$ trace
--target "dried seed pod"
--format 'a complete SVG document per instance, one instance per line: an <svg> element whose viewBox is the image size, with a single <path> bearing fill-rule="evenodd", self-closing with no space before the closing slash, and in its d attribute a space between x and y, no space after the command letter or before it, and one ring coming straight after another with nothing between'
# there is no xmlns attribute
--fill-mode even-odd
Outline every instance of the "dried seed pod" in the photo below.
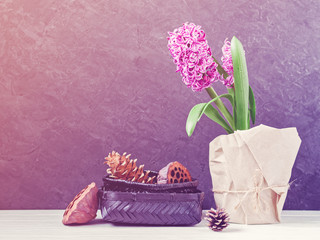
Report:
<svg viewBox="0 0 320 240"><path fill-rule="evenodd" d="M186 167L185 167L180 163L176 161L170 163L165 167L160 170L157 178L157 182L158 184L175 183L180 183L192 181L191 175L190 174Z"/></svg>
<svg viewBox="0 0 320 240"><path fill-rule="evenodd" d="M62 222L66 225L73 224L79 224L86 223L95 218L98 207L98 199L97 192L98 194L98 189L95 183L94 182L89 185L86 188L82 189L80 193L76 195L69 205L67 207L64 213Z"/></svg>

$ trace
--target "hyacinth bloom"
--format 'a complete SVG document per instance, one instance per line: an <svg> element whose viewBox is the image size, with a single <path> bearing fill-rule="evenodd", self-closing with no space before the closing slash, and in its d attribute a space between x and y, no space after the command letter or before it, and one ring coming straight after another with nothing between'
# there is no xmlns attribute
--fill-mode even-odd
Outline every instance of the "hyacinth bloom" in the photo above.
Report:
<svg viewBox="0 0 320 240"><path fill-rule="evenodd" d="M206 90L212 100L206 103L201 103L194 106L189 113L186 124L186 133L191 136L197 123L204 114L225 129L228 133L232 133L236 130L244 130L250 127L250 117L254 125L255 119L255 102L253 93L251 87L249 86L245 55L243 47L240 41L234 36L230 42L226 39L222 48L223 56L221 59L222 63L221 65L213 56L210 48L205 37L205 32L198 26L192 23L185 23L183 26L169 33L168 42L168 46L174 62L177 66L177 72L180 72L184 83L194 91ZM215 91L211 85L217 81L221 81L228 89L228 93L219 95ZM233 108L234 117L225 105L221 98L227 99ZM210 104L214 103L215 107Z"/></svg>
<svg viewBox="0 0 320 240"><path fill-rule="evenodd" d="M176 28L173 32L169 32L168 43L168 47L176 65L177 65L177 72L180 72L184 83L194 91L200 91L205 88L209 87L213 83L220 79L220 76L217 70L217 64L214 60L212 56L211 50L205 38L205 32L201 28L201 26L197 26L192 23L186 23L181 27L177 29Z"/></svg>
<svg viewBox="0 0 320 240"><path fill-rule="evenodd" d="M231 88L233 87L234 80L233 75L233 67L231 51L231 43L226 39L222 48L223 56L221 59L223 68L229 75L225 80L222 76L220 79L226 87Z"/></svg>

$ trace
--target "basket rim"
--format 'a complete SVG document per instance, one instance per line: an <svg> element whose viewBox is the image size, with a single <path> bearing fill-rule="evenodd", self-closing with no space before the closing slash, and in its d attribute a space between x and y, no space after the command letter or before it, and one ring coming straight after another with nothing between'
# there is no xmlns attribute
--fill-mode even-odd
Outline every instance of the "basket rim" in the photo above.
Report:
<svg viewBox="0 0 320 240"><path fill-rule="evenodd" d="M154 183L150 184L144 183L135 182L119 179L112 178L111 179L110 174L105 175L102 179L104 183L111 183L125 185L129 187L137 187L143 189L163 190L175 189L188 188L197 188L200 182L196 179L192 179L192 181L188 182L178 183L160 184ZM151 175L156 175L159 173L154 171L150 171Z"/></svg>
<svg viewBox="0 0 320 240"><path fill-rule="evenodd" d="M204 192L198 191L200 192L192 193L173 193L161 192L157 193L139 192L124 192L114 191L99 189L99 195L101 200L108 201L134 201L147 202L152 201L152 202L156 201L159 202L163 201L176 202L182 202L197 201L202 202L204 197Z"/></svg>

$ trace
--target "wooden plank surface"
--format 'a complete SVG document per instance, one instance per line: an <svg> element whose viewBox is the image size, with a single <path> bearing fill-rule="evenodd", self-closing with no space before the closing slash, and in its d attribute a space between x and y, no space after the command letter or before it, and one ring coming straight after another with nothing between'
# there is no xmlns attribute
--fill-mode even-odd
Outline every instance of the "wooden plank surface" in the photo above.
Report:
<svg viewBox="0 0 320 240"><path fill-rule="evenodd" d="M200 224L189 227L166 227L144 226L137 226L115 225L110 223L102 222L100 213L90 224L75 226L66 226L61 223L64 210L0 210L0 240L23 239L103 239L116 240L120 239L127 240L150 240L157 239L161 240L178 239L184 240L193 239L228 239L239 240L243 239L247 240L254 239L269 239L273 240L278 239L320 239L320 211L284 211L282 215L282 223L278 224L254 225L248 225L232 224L222 232L212 232L206 225L205 219Z"/></svg>

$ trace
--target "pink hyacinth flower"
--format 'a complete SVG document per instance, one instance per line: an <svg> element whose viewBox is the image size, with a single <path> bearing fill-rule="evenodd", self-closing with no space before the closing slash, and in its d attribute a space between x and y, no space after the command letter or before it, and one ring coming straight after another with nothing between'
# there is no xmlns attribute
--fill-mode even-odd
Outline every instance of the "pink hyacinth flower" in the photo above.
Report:
<svg viewBox="0 0 320 240"><path fill-rule="evenodd" d="M233 67L231 49L231 43L226 39L222 48L223 56L221 59L222 63L222 66L224 69L229 75L225 80L222 76L220 79L226 87L231 88L233 87L234 80L233 75Z"/></svg>
<svg viewBox="0 0 320 240"><path fill-rule="evenodd" d="M197 26L192 23L186 23L181 27L177 29L176 28L173 32L169 32L168 43L168 47L171 54L174 62L177 66L177 72L180 72L183 82L194 91L200 91L205 88L209 87L212 83L217 81L221 78L217 70L217 64L213 61L211 50L205 38L205 32L201 28L201 26Z"/></svg>

